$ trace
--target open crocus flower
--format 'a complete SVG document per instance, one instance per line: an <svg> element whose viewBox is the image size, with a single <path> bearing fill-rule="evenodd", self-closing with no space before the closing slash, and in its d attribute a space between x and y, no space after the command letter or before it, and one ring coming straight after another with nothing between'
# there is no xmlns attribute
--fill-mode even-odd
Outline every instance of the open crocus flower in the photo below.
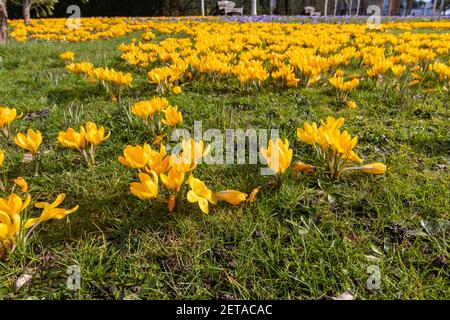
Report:
<svg viewBox="0 0 450 320"><path fill-rule="evenodd" d="M131 193L142 200L152 199L158 197L158 177L155 172L151 171L149 175L145 173L139 173L139 178L140 182L135 182L131 183L130 188Z"/></svg>
<svg viewBox="0 0 450 320"><path fill-rule="evenodd" d="M59 55L59 58L64 61L73 61L74 59L74 52L70 51L66 51L68 52L64 52Z"/></svg>
<svg viewBox="0 0 450 320"><path fill-rule="evenodd" d="M149 155L149 159L146 167L144 169L148 172L153 171L158 175L162 173L166 173L169 168L170 162L170 156L166 155L166 150L164 144L160 144L160 151L158 152L150 148Z"/></svg>
<svg viewBox="0 0 450 320"><path fill-rule="evenodd" d="M293 154L293 150L289 146L289 141L286 139L282 140L278 138L275 142L270 138L267 149L261 147L261 153L264 158L267 162L269 168L273 171L278 174L282 174L289 166L291 162Z"/></svg>
<svg viewBox="0 0 450 320"><path fill-rule="evenodd" d="M151 117L154 113L151 102L149 101L142 101L135 103L131 108L131 113L147 122L149 117Z"/></svg>
<svg viewBox="0 0 450 320"><path fill-rule="evenodd" d="M40 216L36 218L31 218L26 221L25 226L25 230L32 227L45 221L52 219L63 219L68 215L78 210L79 206L77 205L71 209L57 208L62 202L66 198L66 194L62 193L57 196L54 202L50 203L44 202L39 202L34 205L38 208L43 209L43 210Z"/></svg>
<svg viewBox="0 0 450 320"><path fill-rule="evenodd" d="M35 131L31 129L27 129L27 135L21 134L23 133L18 133L14 138L14 143L17 145L21 148L29 151L34 155L36 155L40 146L42 142L42 136L40 131L38 130Z"/></svg>
<svg viewBox="0 0 450 320"><path fill-rule="evenodd" d="M183 116L182 118L182 113L179 111L178 110L176 106L175 107L169 106L163 111L165 114L165 119L162 120L163 123L169 126L175 126L180 123L182 122Z"/></svg>
<svg viewBox="0 0 450 320"><path fill-rule="evenodd" d="M314 123L310 124L307 122L304 123L304 128L298 128L297 131L297 135L299 139L305 143L309 144L311 145L316 143L317 139L317 124L313 122Z"/></svg>
<svg viewBox="0 0 450 320"><path fill-rule="evenodd" d="M105 141L110 137L111 133L111 131L110 130L106 136L105 135L105 130L103 126L98 128L96 124L90 121L89 120L86 124L86 130L85 137L86 141L92 145L92 146L96 146L100 144L101 142Z"/></svg>
<svg viewBox="0 0 450 320"><path fill-rule="evenodd" d="M0 107L0 126L4 135L8 138L9 134L8 128L12 121L22 116L22 115L17 116L17 112L15 108Z"/></svg>
<svg viewBox="0 0 450 320"><path fill-rule="evenodd" d="M16 242L16 236L20 231L21 219L19 215L17 215L12 217L8 215L4 212L0 211L0 257L7 253Z"/></svg>
<svg viewBox="0 0 450 320"><path fill-rule="evenodd" d="M359 171L366 173L377 174L381 174L385 173L386 169L386 165L385 165L382 163L378 162L374 162L374 163L367 164L360 167L359 166Z"/></svg>
<svg viewBox="0 0 450 320"><path fill-rule="evenodd" d="M187 200L192 203L198 202L199 207L205 214L209 214L209 207L208 203L216 204L217 200L211 190L207 188L204 182L196 178L191 174L188 180L188 183L191 188L187 194Z"/></svg>
<svg viewBox="0 0 450 320"><path fill-rule="evenodd" d="M219 200L225 201L230 204L234 205L238 205L247 199L247 194L236 190L223 190L225 191L221 191L214 193L215 197Z"/></svg>
<svg viewBox="0 0 450 320"><path fill-rule="evenodd" d="M155 113L159 113L162 112L165 108L169 106L169 103L167 99L166 98L154 97L150 100L151 107L152 109Z"/></svg>
<svg viewBox="0 0 450 320"><path fill-rule="evenodd" d="M173 154L171 156L171 166L176 167L185 172L187 172L195 169L203 157L207 155L210 149L210 145L205 148L203 140L198 142L191 138L190 139L186 139L181 142L182 151L179 155Z"/></svg>
<svg viewBox="0 0 450 320"><path fill-rule="evenodd" d="M12 218L17 215L21 215L20 214L29 204L31 200L31 196L27 195L24 202L17 194L13 193L10 195L8 199L0 198L0 212L4 212Z"/></svg>
<svg viewBox="0 0 450 320"><path fill-rule="evenodd" d="M185 176L184 172L179 170L176 168L171 168L168 173L168 175L163 174L160 174L160 178L166 187L176 192L180 191L180 189L184 181Z"/></svg>
<svg viewBox="0 0 450 320"><path fill-rule="evenodd" d="M68 148L79 149L77 150L85 149L86 145L85 135L85 131L84 127L80 127L80 132L75 131L73 128L68 128L67 131L60 131L57 138L59 143L65 147Z"/></svg>
<svg viewBox="0 0 450 320"><path fill-rule="evenodd" d="M150 158L151 152L151 147L146 143L142 146L138 145L134 146L128 145L125 148L123 152L124 156L119 156L118 160L122 164L128 167L136 169L143 169L147 164Z"/></svg>

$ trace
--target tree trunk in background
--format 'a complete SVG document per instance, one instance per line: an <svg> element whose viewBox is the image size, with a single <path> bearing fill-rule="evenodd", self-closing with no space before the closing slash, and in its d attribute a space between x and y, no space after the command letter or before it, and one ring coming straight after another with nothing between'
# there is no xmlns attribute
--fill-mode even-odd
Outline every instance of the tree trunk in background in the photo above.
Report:
<svg viewBox="0 0 450 320"><path fill-rule="evenodd" d="M391 16L399 16L400 14L401 0L390 0L389 4L389 8L388 15Z"/></svg>
<svg viewBox="0 0 450 320"><path fill-rule="evenodd" d="M278 0L276 3L275 9L276 7L275 13L279 15L283 14L284 6L284 1Z"/></svg>
<svg viewBox="0 0 450 320"><path fill-rule="evenodd" d="M327 18L328 1L329 0L325 0L324 7L324 17Z"/></svg>
<svg viewBox="0 0 450 320"><path fill-rule="evenodd" d="M257 14L257 0L252 0L251 3L251 14L252 16L256 16Z"/></svg>
<svg viewBox="0 0 450 320"><path fill-rule="evenodd" d="M359 16L360 7L361 3L361 0L357 0L357 3L356 16Z"/></svg>
<svg viewBox="0 0 450 320"><path fill-rule="evenodd" d="M445 0L441 0L440 7L440 9L438 13L438 20L440 20L442 12L443 12L444 8L444 4Z"/></svg>
<svg viewBox="0 0 450 320"><path fill-rule="evenodd" d="M7 38L7 19L8 15L7 8L7 0L0 0L0 44L3 43L5 43Z"/></svg>
<svg viewBox="0 0 450 320"><path fill-rule="evenodd" d="M270 15L274 15L273 14L276 9L277 4L277 0L270 0Z"/></svg>
<svg viewBox="0 0 450 320"><path fill-rule="evenodd" d="M433 1L433 5L431 18L433 21L435 16L437 4L437 0L435 0Z"/></svg>
<svg viewBox="0 0 450 320"><path fill-rule="evenodd" d="M205 15L205 7L204 0L201 0L201 14L203 18Z"/></svg>
<svg viewBox="0 0 450 320"><path fill-rule="evenodd" d="M414 0L407 0L406 11L406 16L412 15L411 14L414 2Z"/></svg>
<svg viewBox="0 0 450 320"><path fill-rule="evenodd" d="M23 13L23 17L25 25L29 25L31 13L31 0L24 0L22 6Z"/></svg>
<svg viewBox="0 0 450 320"><path fill-rule="evenodd" d="M349 16L352 16L352 7L353 3L352 0L350 0L349 7Z"/></svg>
<svg viewBox="0 0 450 320"><path fill-rule="evenodd" d="M337 11L338 0L335 0L334 3L334 13L333 14L335 18Z"/></svg>

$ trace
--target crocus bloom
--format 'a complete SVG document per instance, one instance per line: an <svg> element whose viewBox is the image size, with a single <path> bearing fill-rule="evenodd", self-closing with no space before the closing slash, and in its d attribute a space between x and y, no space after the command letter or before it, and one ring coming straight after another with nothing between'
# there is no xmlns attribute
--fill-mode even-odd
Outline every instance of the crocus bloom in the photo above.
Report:
<svg viewBox="0 0 450 320"><path fill-rule="evenodd" d="M237 205L246 200L247 196L247 194L236 190L225 190L223 191L219 191L214 194L217 199L220 200L226 201L228 203L233 205Z"/></svg>
<svg viewBox="0 0 450 320"><path fill-rule="evenodd" d="M175 86L172 91L173 91L174 94L178 94L182 93L182 90L180 86Z"/></svg>
<svg viewBox="0 0 450 320"><path fill-rule="evenodd" d="M145 168L147 172L152 171L153 171L158 175L162 173L165 173L169 168L170 160L170 156L166 155L166 150L164 144L161 144L159 153L151 148L149 148L149 157L147 165Z"/></svg>
<svg viewBox="0 0 450 320"><path fill-rule="evenodd" d="M185 174L183 171L179 170L176 168L171 168L168 173L168 175L166 175L162 173L160 176L161 180L167 188L177 192L179 191L184 181Z"/></svg>
<svg viewBox="0 0 450 320"><path fill-rule="evenodd" d="M17 177L19 178L13 179L13 182L19 187L20 187L22 192L24 193L28 191L28 185L26 181L26 180L21 177Z"/></svg>
<svg viewBox="0 0 450 320"><path fill-rule="evenodd" d="M64 52L60 54L59 58L64 61L73 61L74 59L74 52L68 51L66 52Z"/></svg>
<svg viewBox="0 0 450 320"><path fill-rule="evenodd" d="M134 104L131 108L131 113L145 120L147 120L150 116L154 114L154 110L152 108L150 101L142 101Z"/></svg>
<svg viewBox="0 0 450 320"><path fill-rule="evenodd" d="M144 168L147 164L149 160L151 152L150 146L146 143L142 146L139 145L135 146L127 145L123 151L124 157L120 156L118 159L120 163L126 166L131 168L140 169Z"/></svg>
<svg viewBox="0 0 450 320"><path fill-rule="evenodd" d="M346 103L347 107L351 109L353 109L357 108L357 106L355 102L350 100L347 100Z"/></svg>
<svg viewBox="0 0 450 320"><path fill-rule="evenodd" d="M206 187L205 183L191 175L188 180L188 183L191 188L187 194L187 200L192 203L198 202L199 207L205 214L209 214L209 207L208 203L213 203L214 205L217 201L212 191Z"/></svg>
<svg viewBox="0 0 450 320"><path fill-rule="evenodd" d="M168 202L168 208L169 212L173 212L174 208L175 210L176 203L176 199L175 195L170 195Z"/></svg>
<svg viewBox="0 0 450 320"><path fill-rule="evenodd" d="M289 146L289 141L286 139L282 140L278 139L274 142L271 138L269 141L268 148L266 149L262 147L261 149L261 153L264 158L267 162L269 168L278 174L282 174L289 166L291 162L293 154L293 150Z"/></svg>
<svg viewBox="0 0 450 320"><path fill-rule="evenodd" d="M86 144L85 135L85 131L84 127L80 127L80 132L75 131L73 128L68 128L67 131L60 131L57 138L59 143L65 147L69 148L80 149L85 149Z"/></svg>
<svg viewBox="0 0 450 320"><path fill-rule="evenodd" d="M316 143L317 139L317 124L313 122L314 123L310 124L307 122L304 123L304 127L303 129L299 128L297 130L297 135L300 140L306 143L311 145Z"/></svg>
<svg viewBox="0 0 450 320"><path fill-rule="evenodd" d="M253 203L256 199L256 197L259 192L261 188L261 187L257 186L259 187L254 188L251 192L246 201L248 203Z"/></svg>
<svg viewBox="0 0 450 320"><path fill-rule="evenodd" d="M145 200L155 198L158 196L158 177L156 173L152 171L149 175L145 173L139 173L139 178L140 182L135 182L131 183L130 188L131 193L142 200Z"/></svg>
<svg viewBox="0 0 450 320"><path fill-rule="evenodd" d="M312 165L306 164L300 161L298 161L297 163L296 161L294 168L292 169L296 172L306 172L310 173L313 172L315 167Z"/></svg>
<svg viewBox="0 0 450 320"><path fill-rule="evenodd" d="M175 107L169 106L163 111L165 114L165 119L162 120L163 123L169 126L175 126L180 123L182 122L183 116L182 118L182 113L179 111L178 110L176 106Z"/></svg>
<svg viewBox="0 0 450 320"><path fill-rule="evenodd" d="M0 149L0 165L1 167L4 161L5 156L4 151Z"/></svg>
<svg viewBox="0 0 450 320"><path fill-rule="evenodd" d="M385 173L386 169L386 166L382 163L378 162L374 162L374 163L367 164L360 167L359 168L360 171L366 173L377 174L381 174Z"/></svg>
<svg viewBox="0 0 450 320"><path fill-rule="evenodd" d="M31 129L27 129L27 135L25 136L24 134L20 133L17 134L14 139L14 143L23 149L30 151L32 154L36 155L39 148L42 142L42 136L40 131L38 130L35 131Z"/></svg>
<svg viewBox="0 0 450 320"><path fill-rule="evenodd" d="M68 215L78 210L79 206L77 205L71 209L57 208L62 202L66 198L66 194L62 193L57 196L54 202L50 203L44 202L39 202L35 204L35 207L43 209L41 215L37 218L31 218L26 221L25 225L25 229L32 227L37 224L52 219L63 219Z"/></svg>
<svg viewBox="0 0 450 320"><path fill-rule="evenodd" d="M14 108L0 107L0 127L3 127L10 124L11 122L17 118L18 118L16 109Z"/></svg>
<svg viewBox="0 0 450 320"><path fill-rule="evenodd" d="M88 121L85 127L86 127L86 131L85 136L86 141L95 146L106 140L110 137L111 133L110 131L105 137L105 131L104 127L97 128L96 124L90 121Z"/></svg>
<svg viewBox="0 0 450 320"><path fill-rule="evenodd" d="M31 196L29 195L25 198L24 202L17 194L13 193L9 196L9 198L8 199L0 198L0 212L3 212L7 214L12 218L15 216L20 214L29 204L31 200Z"/></svg>

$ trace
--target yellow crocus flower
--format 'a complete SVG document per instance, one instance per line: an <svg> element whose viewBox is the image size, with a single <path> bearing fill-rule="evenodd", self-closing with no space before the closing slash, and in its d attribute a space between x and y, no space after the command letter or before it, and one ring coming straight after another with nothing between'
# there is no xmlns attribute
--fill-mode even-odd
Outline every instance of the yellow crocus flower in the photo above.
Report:
<svg viewBox="0 0 450 320"><path fill-rule="evenodd" d="M297 163L296 161L294 168L292 169L296 172L306 172L310 173L315 171L314 170L315 166L303 163L304 162L299 161Z"/></svg>
<svg viewBox="0 0 450 320"><path fill-rule="evenodd" d="M142 146L138 145L134 146L128 145L125 148L123 152L124 156L119 156L118 160L122 164L128 167L138 169L143 169L147 164L150 158L151 152L151 147L146 143Z"/></svg>
<svg viewBox="0 0 450 320"><path fill-rule="evenodd" d="M154 150L150 147L149 154L149 159L146 167L145 168L147 172L153 171L157 174L165 173L169 168L170 162L170 156L166 156L166 150L164 144L160 144L160 151L158 152Z"/></svg>
<svg viewBox="0 0 450 320"><path fill-rule="evenodd" d="M28 184L26 180L21 177L17 177L19 178L13 179L14 184L15 184L19 187L20 187L22 192L25 193L28 191Z"/></svg>
<svg viewBox="0 0 450 320"><path fill-rule="evenodd" d="M149 175L145 173L139 173L139 178L140 182L135 182L131 183L130 188L131 193L142 200L145 200L155 198L158 196L158 176L155 172L151 171Z"/></svg>
<svg viewBox="0 0 450 320"><path fill-rule="evenodd" d="M385 173L386 169L386 165L385 165L382 163L378 162L374 162L374 163L367 164L360 167L359 168L360 171L366 173L377 174L381 174Z"/></svg>
<svg viewBox="0 0 450 320"><path fill-rule="evenodd" d="M14 138L14 143L17 145L21 148L29 151L34 155L36 155L40 146L42 142L42 136L40 131L38 130L35 131L31 129L27 129L27 135L21 134L23 133L18 133Z"/></svg>
<svg viewBox="0 0 450 320"><path fill-rule="evenodd" d="M165 114L165 119L162 119L162 122L167 125L170 126L175 126L180 123L181 123L183 118L181 113L175 105L175 107L171 106L169 106L163 111Z"/></svg>
<svg viewBox="0 0 450 320"><path fill-rule="evenodd" d="M225 191L221 191L214 193L214 195L217 200L221 200L233 205L238 205L247 199L247 194L236 190L223 190Z"/></svg>
<svg viewBox="0 0 450 320"><path fill-rule="evenodd" d="M68 215L78 210L79 206L77 205L71 209L57 208L62 202L65 198L67 194L61 193L57 197L52 203L42 202L35 203L35 207L39 208L43 210L40 216L36 218L31 218L26 221L24 228L27 229L32 227L45 221L52 219L63 219Z"/></svg>
<svg viewBox="0 0 450 320"><path fill-rule="evenodd" d="M106 136L105 135L105 130L103 126L98 128L96 124L90 121L88 121L85 127L86 127L86 131L85 136L86 141L94 146L98 145L109 138L111 134L110 130Z"/></svg>
<svg viewBox="0 0 450 320"><path fill-rule="evenodd" d="M17 116L17 112L15 108L0 107L0 127L3 127L8 125L17 118L18 118L22 115Z"/></svg>
<svg viewBox="0 0 450 320"><path fill-rule="evenodd" d="M171 168L166 176L164 173L160 173L160 178L166 187L172 190L177 192L181 190L180 189L184 181L185 175L185 173L177 168Z"/></svg>
<svg viewBox="0 0 450 320"><path fill-rule="evenodd" d="M73 61L75 56L74 52L70 51L66 51L68 52L64 52L59 55L59 58L64 61Z"/></svg>
<svg viewBox="0 0 450 320"><path fill-rule="evenodd" d="M314 123L310 124L307 122L304 123L304 127L303 129L299 128L297 130L297 137L302 141L306 143L311 145L316 143L317 141L317 124L313 122Z"/></svg>
<svg viewBox="0 0 450 320"><path fill-rule="evenodd" d="M12 218L17 215L21 215L20 214L29 204L31 200L31 196L27 195L24 202L17 194L13 193L6 199L2 198L0 198L0 212L4 212Z"/></svg>
<svg viewBox="0 0 450 320"><path fill-rule="evenodd" d="M262 147L261 149L261 153L264 158L267 162L269 168L278 174L282 174L289 166L291 162L293 154L293 150L289 146L289 141L286 139L282 140L278 138L275 142L270 138L267 149Z"/></svg>
<svg viewBox="0 0 450 320"><path fill-rule="evenodd" d="M216 204L217 200L211 190L207 188L204 182L196 178L192 175L189 175L188 183L191 189L187 194L187 200L192 203L198 202L199 208L200 206L201 211L208 215L209 211L209 203Z"/></svg>
<svg viewBox="0 0 450 320"><path fill-rule="evenodd" d="M75 131L73 128L69 128L65 131L60 131L57 138L59 143L65 147L69 148L80 149L85 149L86 145L85 135L85 131L84 127L80 127L80 132Z"/></svg>

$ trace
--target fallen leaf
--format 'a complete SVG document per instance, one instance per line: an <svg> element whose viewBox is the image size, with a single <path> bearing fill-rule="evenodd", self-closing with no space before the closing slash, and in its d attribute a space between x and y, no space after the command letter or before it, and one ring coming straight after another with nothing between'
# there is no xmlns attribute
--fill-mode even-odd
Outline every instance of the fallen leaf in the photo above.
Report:
<svg viewBox="0 0 450 320"><path fill-rule="evenodd" d="M332 300L353 300L355 299L354 296L350 290L348 290L336 297L333 297Z"/></svg>
<svg viewBox="0 0 450 320"><path fill-rule="evenodd" d="M14 291L18 291L32 279L32 274L24 273L19 276L14 285Z"/></svg>

